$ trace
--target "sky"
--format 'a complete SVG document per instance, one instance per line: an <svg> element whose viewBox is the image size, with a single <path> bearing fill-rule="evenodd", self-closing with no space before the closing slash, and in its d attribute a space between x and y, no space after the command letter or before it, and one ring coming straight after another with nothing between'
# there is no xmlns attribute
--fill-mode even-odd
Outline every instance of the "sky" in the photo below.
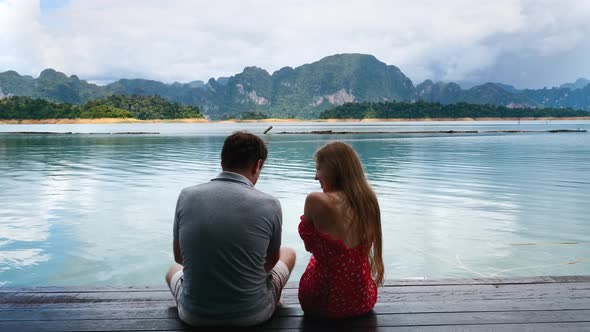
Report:
<svg viewBox="0 0 590 332"><path fill-rule="evenodd" d="M370 53L386 64L397 66L416 85L427 79L435 81L458 82L464 86L487 82L500 82L522 88L550 87L573 81L580 77L590 78L590 0L504 0L484 1L462 0L233 0L0 0L0 71L15 70L21 74L37 77L44 68L51 68L97 83L106 83L123 78L146 78L171 83L175 81L184 82L235 75L248 66L257 66L271 73L285 66L295 67L317 61L328 55L343 53Z"/></svg>

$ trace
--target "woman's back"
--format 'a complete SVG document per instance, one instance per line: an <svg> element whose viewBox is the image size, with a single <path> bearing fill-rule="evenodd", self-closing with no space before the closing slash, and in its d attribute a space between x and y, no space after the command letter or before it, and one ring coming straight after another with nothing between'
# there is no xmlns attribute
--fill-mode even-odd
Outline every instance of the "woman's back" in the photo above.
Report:
<svg viewBox="0 0 590 332"><path fill-rule="evenodd" d="M380 210L376 196L367 181L358 154L348 145L341 142L332 142L319 149L315 154L316 164L316 172L315 179L318 180L323 192L314 192L308 195L305 202L304 215L299 226L299 232L307 250L313 254L300 282L299 289L299 301L305 313L335 318L357 316L368 312L373 308L377 297L377 285L381 284L383 279L383 263L381 257L381 237Z"/></svg>
<svg viewBox="0 0 590 332"><path fill-rule="evenodd" d="M342 192L334 192L328 193L316 192L310 194L306 202L306 207L310 208L306 212L307 220L311 222L316 229L320 232L329 235L335 239L340 240L349 248L357 246L360 241L358 233L351 229L354 218L353 218L351 209Z"/></svg>
<svg viewBox="0 0 590 332"><path fill-rule="evenodd" d="M350 231L352 218L348 215L346 201L334 194L311 193L306 201L306 214L302 217L299 227L299 233L305 244L306 250L310 251L313 255L300 281L299 290L299 298L301 306L307 314L317 315L335 318L356 316L361 315L371 310L376 302L377 294L377 287L371 276L371 271L368 259L370 244L359 243L358 237Z"/></svg>

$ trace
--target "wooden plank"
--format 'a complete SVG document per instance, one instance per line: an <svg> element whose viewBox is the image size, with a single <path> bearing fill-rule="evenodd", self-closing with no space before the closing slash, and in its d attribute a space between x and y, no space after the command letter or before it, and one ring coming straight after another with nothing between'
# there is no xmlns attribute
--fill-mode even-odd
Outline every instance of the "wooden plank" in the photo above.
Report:
<svg viewBox="0 0 590 332"><path fill-rule="evenodd" d="M0 293L21 293L25 292L42 293L94 293L117 292L171 292L165 285L153 285L151 286L86 286L49 286L27 287L6 287L0 288ZM298 283L289 282L284 289L298 289Z"/></svg>
<svg viewBox="0 0 590 332"><path fill-rule="evenodd" d="M428 286L465 285L492 285L515 284L536 284L559 283L590 283L590 275L574 275L572 276L551 276L529 277L499 278L466 278L460 279L391 279L385 281L384 287ZM18 288L10 288L8 287L0 288L0 293L17 292L17 293L28 292L42 293L49 292L60 293L71 292L75 293L94 292L143 292L147 291L162 292L169 291L165 285L155 285L151 286L105 286L99 287L93 286L69 287L55 286L49 286ZM298 289L298 282L287 282L285 289Z"/></svg>
<svg viewBox="0 0 590 332"><path fill-rule="evenodd" d="M105 292L148 292L152 291L157 292L170 291L167 287L160 285L155 286L99 286L101 287L91 286L86 287L82 286L50 286L28 287L10 287L0 288L0 293L21 293L25 292L44 293L75 293L98 292L102 293Z"/></svg>
<svg viewBox="0 0 590 332"><path fill-rule="evenodd" d="M461 325L410 326L397 326L355 327L347 326L344 331L365 331L378 332L385 331L408 332L418 332L422 331L427 332L468 332L472 331L477 332L510 331L535 332L556 331L590 331L590 323L584 322L576 322L574 323L542 323L508 324L478 325L469 324ZM146 329L138 330L136 326L133 326L133 322L128 322L127 327L121 326L122 329L108 331L190 331L194 330L205 331L268 331L277 329L264 326L252 328L228 329L229 328L206 329L201 328L193 329L184 325L164 324L153 324ZM49 326L42 324L32 324L24 325L20 325L4 326L0 326L0 329L5 328L15 328L9 331L29 332L46 331L105 331L104 326L94 329L95 326L87 325L70 326L72 329L60 329L64 326ZM279 329L282 331L343 331L342 324L320 326L307 324L299 328L293 328Z"/></svg>
<svg viewBox="0 0 590 332"><path fill-rule="evenodd" d="M378 302L384 302L407 301L441 301L446 299L456 301L485 299L489 300L508 299L531 299L586 298L590 298L590 288L588 285L580 284L585 286L578 288L574 288L566 286L568 284L552 284L543 286L535 285L524 285L520 287L501 287L497 288L479 289L477 285L472 288L468 287L463 287L457 290L453 290L445 291L444 289L423 291L417 290L414 292L398 292L392 291L380 292Z"/></svg>
<svg viewBox="0 0 590 332"><path fill-rule="evenodd" d="M110 320L78 320L38 321L4 321L0 322L0 331L65 331L142 331L163 330L167 331L190 330L190 328L179 320L170 318L171 319L132 319Z"/></svg>
<svg viewBox="0 0 590 332"><path fill-rule="evenodd" d="M34 304L65 303L89 303L112 302L142 302L167 301L174 300L170 292L152 292L148 293L142 292L133 292L129 293L123 292L109 292L107 293L17 293L8 300L8 303L17 304ZM0 299L0 305L6 302L2 299Z"/></svg>
<svg viewBox="0 0 590 332"><path fill-rule="evenodd" d="M505 324L483 325L450 325L428 326L413 326L391 327L347 327L345 331L364 332L370 331L371 332L498 332L506 331L533 332L554 332L590 331L590 323L542 323L540 324ZM342 331L342 327L324 327L306 326L302 329L282 329L279 331L302 331L311 332L334 331ZM272 329L265 329L264 327L260 329L269 331Z"/></svg>
<svg viewBox="0 0 590 332"><path fill-rule="evenodd" d="M511 331L532 332L539 332L586 331L590 331L590 324L584 323L552 323L550 324L509 324L487 325L471 325L449 326L428 326L406 327L385 327L355 328L349 327L345 331L360 332L365 332L369 331L374 332L472 332L470 331L479 332ZM341 331L341 328L333 328L327 327L319 328L311 326L307 327L303 331L310 332L335 331ZM282 329L279 331L301 331L301 329ZM269 331L270 329L259 328L250 330L254 331L265 330ZM240 329L235 331L249 331L249 329L244 330ZM202 329L197 330L202 331Z"/></svg>
<svg viewBox="0 0 590 332"><path fill-rule="evenodd" d="M544 323L538 324L504 324L482 325L449 325L427 326L376 327L346 327L345 331L364 332L370 331L371 332L498 332L507 331L511 332L515 331L524 332L555 332L590 331L590 323ZM334 327L328 326L320 327L307 325L302 329L280 329L280 331L302 331L311 332L334 331L343 331L342 327ZM273 330L263 327L258 330L264 330L268 331Z"/></svg>
<svg viewBox="0 0 590 332"><path fill-rule="evenodd" d="M539 284L535 285L525 284L497 285L460 285L438 286L424 286L392 287L379 289L379 297L378 302L417 302L432 301L437 302L443 300L447 300L456 302L461 301L485 300L556 299L577 299L590 297L590 284L580 283L557 283L555 284ZM298 302L297 296L296 292L286 291L283 297L296 303Z"/></svg>
<svg viewBox="0 0 590 332"><path fill-rule="evenodd" d="M394 279L388 280L384 283L385 287L396 286L411 286L434 285L472 285L517 284L535 284L558 283L570 283L574 282L581 283L590 283L590 275L573 275L571 276L546 276L498 278L479 278L457 279Z"/></svg>
<svg viewBox="0 0 590 332"><path fill-rule="evenodd" d="M156 306L151 305L140 307L126 305L114 306L57 308L44 306L31 308L11 309L0 310L0 321L25 320L61 320L108 319L132 319L155 318L178 318L176 306L172 305ZM590 310L590 300L586 299L581 301L556 302L536 301L523 303L519 302L507 301L499 303L495 301L489 302L484 301L472 303L438 303L434 304L414 303L378 303L373 310L374 315L406 314L417 313L439 313L476 312L536 311ZM279 317L296 316L303 316L304 312L299 306L289 306L278 309L275 315Z"/></svg>
<svg viewBox="0 0 590 332"><path fill-rule="evenodd" d="M0 306L3 302L3 304L7 304L9 305L12 303L11 300L17 293L0 293Z"/></svg>
<svg viewBox="0 0 590 332"><path fill-rule="evenodd" d="M60 303L30 304L9 305L11 304L0 305L0 311L9 310L43 309L65 310L78 308L82 309L93 308L105 308L103 309L112 308L126 308L131 307L138 308L169 307L175 307L176 303L172 300L168 301L137 302L112 302L94 303L90 302L86 303Z"/></svg>
<svg viewBox="0 0 590 332"><path fill-rule="evenodd" d="M317 320L317 321L304 317L296 316L289 319L284 319L272 320L264 326L268 328L303 328L307 321L311 321L313 325L338 327L344 329L348 327L363 327L380 326L384 327L413 326L464 325L510 324L551 323L558 323L579 322L590 323L590 310L573 310L561 311L558 310L554 311L522 311L459 313L427 313L405 314L376 315L372 314L360 318L337 321Z"/></svg>
<svg viewBox="0 0 590 332"><path fill-rule="evenodd" d="M558 294L562 296L587 297L590 291L590 284L582 283L555 283L557 284L533 285L528 284L490 285L460 285L438 286L414 286L379 288L379 294L385 298L396 296L413 296L422 297L435 294L436 297L461 294L465 295L474 294L500 294L504 296L519 295L515 297L520 298L523 293L528 294L534 298L544 294L549 295ZM72 303L83 302L98 302L126 301L165 301L173 298L168 290L163 291L138 291L128 292L124 291L92 292L46 292L0 293L0 303L15 303L40 301L38 303L47 303L53 300L60 302L70 299ZM283 298L297 297L297 289L287 289L283 291Z"/></svg>
<svg viewBox="0 0 590 332"><path fill-rule="evenodd" d="M173 299L172 294L168 291L157 291L143 292L137 291L133 292L117 291L110 291L108 292L52 292L48 293L40 292L34 292L8 293L0 294L0 303L49 303L52 301L61 302L69 300L73 303L84 302L105 302L122 301L131 302L154 301L165 301ZM290 292L284 291L285 296L297 297L297 290L291 290Z"/></svg>
<svg viewBox="0 0 590 332"><path fill-rule="evenodd" d="M410 331L494 331L529 330L534 332L549 330L590 330L590 276L566 276L562 277L550 277L486 279L390 281L379 292L379 301L372 314L356 319L340 321L315 320L303 316L303 312L298 305L297 284L293 283L283 291L282 302L288 306L281 308L271 321L263 325L262 329L278 329L333 330ZM0 288L0 331L86 331L101 330L124 331L154 330L171 331L189 329L178 318L174 300L168 289L160 287L116 287L82 288L42 287L29 289Z"/></svg>
<svg viewBox="0 0 590 332"><path fill-rule="evenodd" d="M339 329L345 329L349 327L361 328L374 327L430 326L461 325L531 324L570 323L590 323L590 310L574 310L572 311L542 311L520 312L497 312L475 313L425 314L377 315L368 315L360 318L335 321L336 320L316 320L298 316L292 317L281 317L272 320L262 326L266 329L301 329L310 327ZM147 319L63 320L45 321L41 320L23 321L0 321L0 331L96 331L100 330L119 331L168 330L185 330L189 328L177 319L154 319Z"/></svg>
<svg viewBox="0 0 590 332"><path fill-rule="evenodd" d="M455 302L489 300L487 301L520 300L526 299L539 300L564 301L568 299L585 299L590 298L590 285L582 284L553 284L549 285L515 285L496 287L487 285L465 286L447 286L450 288L439 286L425 286L426 290L416 286L412 286L413 292L406 289L398 292L390 288L384 291L380 290L378 302L386 303L431 302L450 301ZM9 297L0 297L0 309L5 309L13 307L30 307L38 304L60 306L93 304L94 305L111 303L115 304L126 303L132 304L139 303L152 303L163 302L167 304L174 303L171 294L166 291L161 292L135 292L75 293L11 293ZM296 290L286 290L283 294L282 300L283 304L298 304Z"/></svg>
<svg viewBox="0 0 590 332"><path fill-rule="evenodd" d="M0 309L5 309L15 307L29 307L39 305L54 306L58 307L69 306L101 305L108 304L127 304L134 305L138 303L158 303L162 302L168 304L175 303L172 296L169 292L158 292L149 294L137 292L129 293L113 292L107 293L15 293L9 298L0 298ZM281 301L285 304L299 304L297 296L294 292L293 294L282 297Z"/></svg>
<svg viewBox="0 0 590 332"><path fill-rule="evenodd" d="M515 301L488 301L466 302L451 302L429 303L416 302L402 303L377 303L372 312L376 315L407 314L418 313L466 313L489 312L505 312L510 311L514 312L527 311L555 311L578 310L590 310L590 299L584 299L580 300L571 300L560 302L531 300ZM303 316L303 310L298 306L291 306L279 309L278 315L282 316Z"/></svg>
<svg viewBox="0 0 590 332"><path fill-rule="evenodd" d="M498 285L471 285L425 286L390 287L384 288L379 288L378 291L381 294L398 294L443 293L469 292L473 293L496 292L506 292L523 291L530 292L543 290L577 291L590 291L590 283L556 283L554 284L520 284Z"/></svg>
<svg viewBox="0 0 590 332"><path fill-rule="evenodd" d="M543 284L520 283L482 284L435 284L409 285L397 286L389 285L385 287L379 288L380 292L390 292L403 293L451 291L465 289L482 289L482 290L494 288L514 289L515 288L521 289L525 286L532 289L542 286L545 290L554 287L568 287L572 289L590 289L590 282L577 282L557 283L556 282ZM10 288L0 288L0 298L15 293L36 293L34 294L49 293L64 294L73 293L77 294L110 293L116 294L121 293L127 294L131 293L146 294L169 294L169 289L137 288L82 289L77 287L67 288L51 288L50 290L43 288L16 289ZM283 293L296 293L298 288L286 288Z"/></svg>
<svg viewBox="0 0 590 332"><path fill-rule="evenodd" d="M454 300L452 298L439 301L403 301L379 302L379 305L385 305L393 310L420 311L434 311L442 303L451 305L458 310L463 310L463 308L478 310L477 308L488 308L498 310L508 308L516 310L526 310L527 308L538 309L552 309L552 306L558 306L567 309L587 309L589 301L587 298L565 299L552 299L548 298L532 299L496 299L488 300L484 299L466 300ZM83 303L63 303L8 305L0 306L0 310L15 310L31 308L48 309L98 308L115 310L120 307L150 308L151 307L176 307L175 301L171 301L145 302L123 302ZM298 303L290 304L282 303L287 306L298 306Z"/></svg>
<svg viewBox="0 0 590 332"><path fill-rule="evenodd" d="M565 323L517 324L505 324L483 325L458 325L436 326L401 327L390 328L390 327L379 328L379 327L372 331L420 332L499 332L503 331L536 332L560 332L565 331L569 332L576 331L590 331L590 323Z"/></svg>
<svg viewBox="0 0 590 332"><path fill-rule="evenodd" d="M380 293L427 293L431 292L436 293L444 292L467 291L477 292L486 291L505 290L503 291L515 290L556 289L581 290L590 290L590 283L552 283L548 284L509 284L465 285L435 285L407 286L401 287L397 286L383 287L378 289Z"/></svg>
<svg viewBox="0 0 590 332"><path fill-rule="evenodd" d="M42 305L36 305L25 307L14 307L0 310L0 320L26 320L39 319L52 320L69 318L74 319L105 319L110 317L131 318L167 318L176 317L176 304L172 301L153 303L120 303L94 304L83 306L76 304L64 306ZM385 314L421 313L473 312L500 311L563 310L590 309L590 298L583 299L551 300L524 299L518 300L490 300L450 302L394 302L388 303L380 302L375 306L374 313L378 315ZM288 305L278 310L278 316L290 316L303 315L302 309L297 305Z"/></svg>
<svg viewBox="0 0 590 332"><path fill-rule="evenodd" d="M112 308L70 308L64 309L30 308L18 310L0 310L0 321L25 321L38 320L42 321L77 320L100 319L100 320L113 319L152 319L179 318L176 306L160 307L148 307L140 308L119 306Z"/></svg>

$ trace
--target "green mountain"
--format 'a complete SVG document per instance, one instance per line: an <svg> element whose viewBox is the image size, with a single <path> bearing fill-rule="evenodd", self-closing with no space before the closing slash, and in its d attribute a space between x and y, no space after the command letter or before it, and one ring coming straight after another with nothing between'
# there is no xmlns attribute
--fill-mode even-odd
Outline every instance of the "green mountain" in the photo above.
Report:
<svg viewBox="0 0 590 332"><path fill-rule="evenodd" d="M205 103L201 106L211 118L220 118L226 116L235 116L247 112L258 112L274 117L283 117L318 118L320 111L348 102L363 101L413 100L415 96L413 84L396 66L389 66L370 55L354 54L343 54L326 57L316 62L295 68L285 67L271 74L261 68L248 67L241 73L231 77L222 83L211 79L205 86L201 98Z"/></svg>
<svg viewBox="0 0 590 332"><path fill-rule="evenodd" d="M579 78L573 83L567 83L560 85L560 88L567 88L573 90L579 89L583 89L585 87L589 84L590 84L590 80L583 78Z"/></svg>
<svg viewBox="0 0 590 332"><path fill-rule="evenodd" d="M285 67L271 74L263 69L255 67L246 67L243 72L230 77L211 79L206 83L195 81L185 84L178 83L166 84L156 81L140 79L123 79L102 87L82 81L74 76L68 77L51 69L46 70L36 79L13 72L0 73L0 88L4 93L78 104L109 95L133 95L146 96L157 95L174 102L201 107L207 116L213 119L228 117L239 117L242 113L255 112L271 117L288 117L317 118L321 111L346 102L366 101L412 100L416 97L413 84L397 67L388 65L378 60L374 56L359 54L341 54L326 57L316 62L295 68Z"/></svg>
<svg viewBox="0 0 590 332"><path fill-rule="evenodd" d="M295 68L285 67L271 74L265 70L257 67L246 67L242 72L230 77L211 79L207 82L193 81L185 84L177 82L170 84L144 79L122 79L105 86L98 86L51 69L44 70L38 78L20 75L14 71L0 72L0 97L7 95L25 96L75 104L82 104L92 100L112 95L158 96L176 103L198 106L209 119L238 118L246 114L269 117L282 117L317 118L322 111L350 102L387 102L391 101L410 102L421 100L434 103L451 104L462 102L513 107L536 107L590 109L590 85L584 85L585 81L579 79L575 84L549 89L534 89L519 90L511 86L499 83L487 83L464 90L458 84L426 81L416 86L397 67L383 63L371 55L359 54L337 54Z"/></svg>
<svg viewBox="0 0 590 332"><path fill-rule="evenodd" d="M199 105L204 102L198 98L204 84L200 85L194 82L184 84L176 82L172 84L166 84L158 81L141 79L122 79L107 85L103 89L106 95L126 95L149 96L159 96L173 102L181 103L187 105Z"/></svg>
<svg viewBox="0 0 590 332"><path fill-rule="evenodd" d="M429 80L427 80L416 87L417 98L427 102L438 102L444 104L450 104L460 102L464 102L476 104L488 104L502 106L506 106L510 108L528 107L533 108L569 108L585 110L590 110L590 85L573 88L567 85L568 87L536 89L529 89L519 90L509 85L498 83L487 83L465 90L461 89L456 83L444 83L440 82L434 83ZM577 80L579 86L583 85L583 80Z"/></svg>
<svg viewBox="0 0 590 332"><path fill-rule="evenodd" d="M543 107L564 108L572 108L577 109L590 110L590 85L586 85L585 87L572 90L569 88L562 88L540 89L534 90L528 89L522 90L521 94L537 103Z"/></svg>
<svg viewBox="0 0 590 332"><path fill-rule="evenodd" d="M541 107L541 104L528 96L515 89L511 90L512 86L495 83L487 83L464 90L458 85L454 83L444 83L440 82L434 83L429 80L427 80L416 87L417 98L427 102L438 102L442 104L452 104L460 102L464 102L476 104L487 104L514 107Z"/></svg>
<svg viewBox="0 0 590 332"><path fill-rule="evenodd" d="M417 98L426 102L438 102L444 104L449 104L458 102L464 98L463 91L459 85L455 83L447 83L439 82L435 83L431 80L427 80L422 83L416 86L416 90Z"/></svg>
<svg viewBox="0 0 590 332"><path fill-rule="evenodd" d="M37 80L29 76L22 76L14 71L9 71L0 73L0 88L4 94L8 94L49 100L54 101L79 104L80 103L105 96L105 90L101 87L81 80L75 75L68 77L64 74L51 69L43 70Z"/></svg>

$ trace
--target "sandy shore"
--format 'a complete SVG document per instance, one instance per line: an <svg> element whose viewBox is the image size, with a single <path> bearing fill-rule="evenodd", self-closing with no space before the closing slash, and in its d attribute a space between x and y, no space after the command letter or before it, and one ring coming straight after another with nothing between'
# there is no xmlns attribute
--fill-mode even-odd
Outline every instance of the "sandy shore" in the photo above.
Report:
<svg viewBox="0 0 590 332"><path fill-rule="evenodd" d="M251 120L226 120L214 121L200 118L196 119L153 120L140 120L132 118L111 118L89 119L54 119L32 120L0 120L0 124L94 124L141 123L282 123L305 122L400 122L429 122L452 121L515 121L542 120L546 121L555 120L590 120L590 117L566 117L558 118L552 117L542 118L528 117L526 118L440 118L416 119L401 119L397 118L385 119L316 119L312 120L296 119L273 119Z"/></svg>

